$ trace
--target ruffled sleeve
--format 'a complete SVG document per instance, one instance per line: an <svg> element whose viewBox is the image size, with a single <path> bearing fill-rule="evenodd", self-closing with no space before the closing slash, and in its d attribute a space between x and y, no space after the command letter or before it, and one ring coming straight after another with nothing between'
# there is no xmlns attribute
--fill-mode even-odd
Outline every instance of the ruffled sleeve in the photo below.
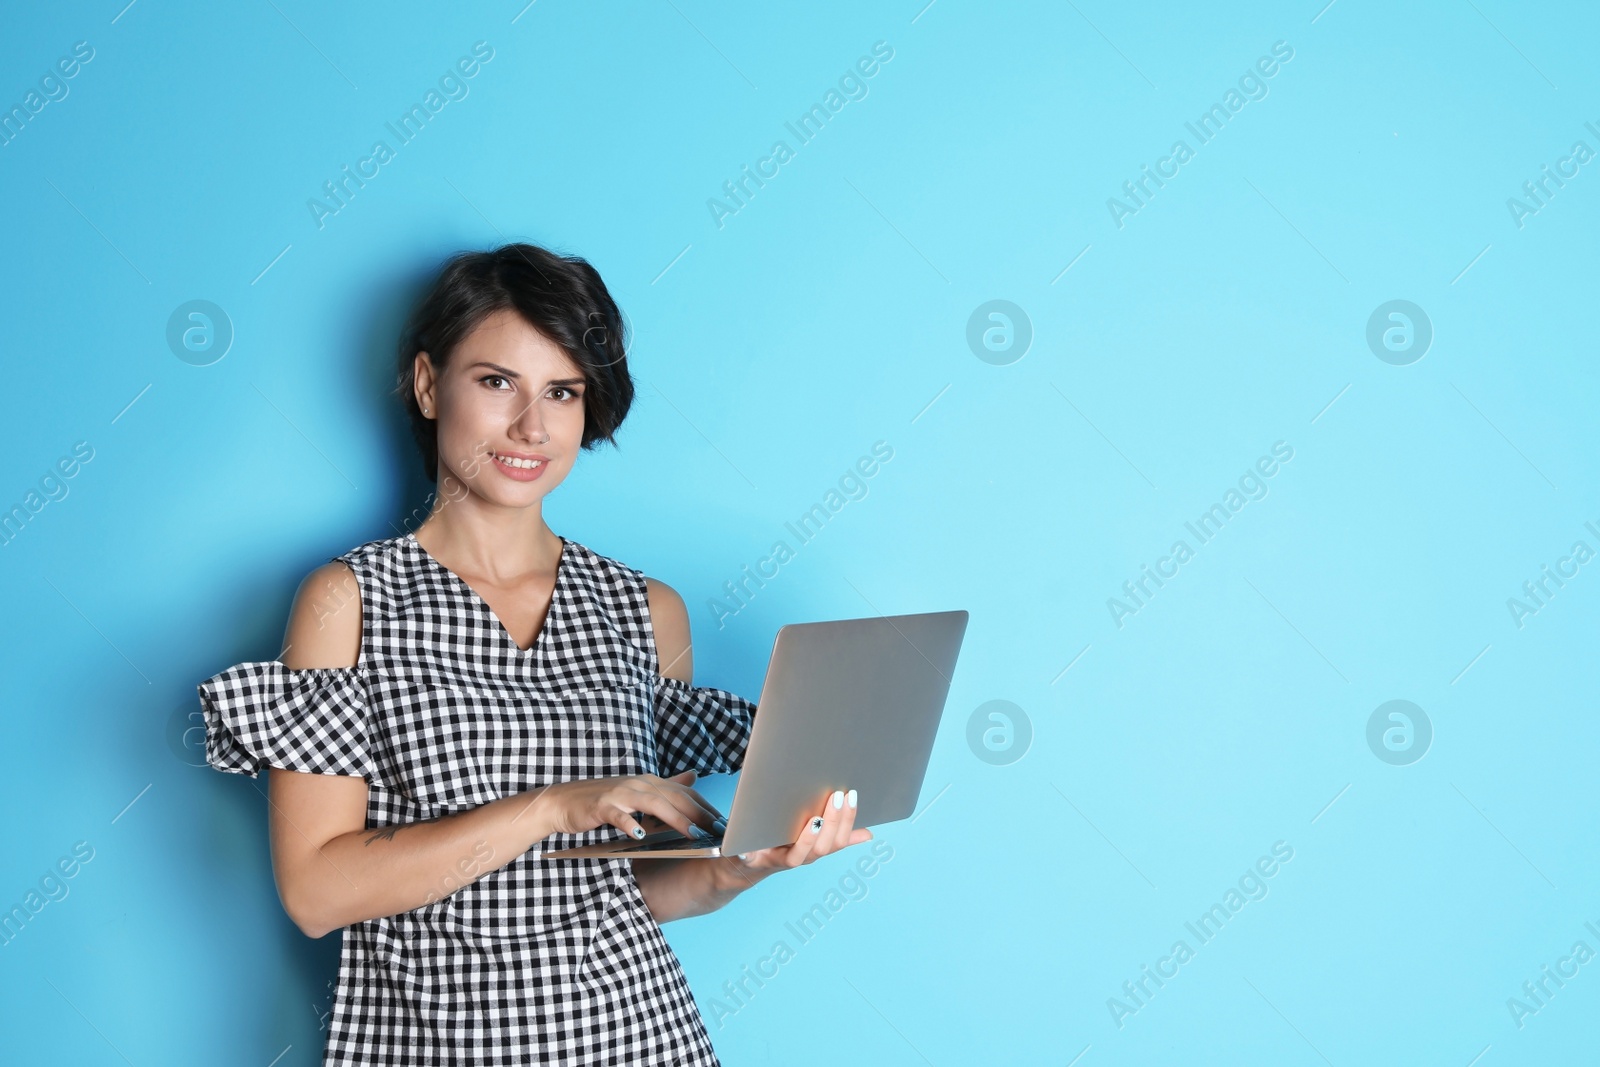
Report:
<svg viewBox="0 0 1600 1067"><path fill-rule="evenodd" d="M692 768L699 774L731 773L741 768L752 728L757 705L729 691L712 687L697 687L668 676L656 675L653 707L659 775L667 778Z"/></svg>
<svg viewBox="0 0 1600 1067"><path fill-rule="evenodd" d="M206 731L206 759L210 766L220 771L257 776L262 765L304 772L374 777L374 768L367 746L367 692L362 670L355 667L292 669L277 661L239 663L197 685Z"/></svg>

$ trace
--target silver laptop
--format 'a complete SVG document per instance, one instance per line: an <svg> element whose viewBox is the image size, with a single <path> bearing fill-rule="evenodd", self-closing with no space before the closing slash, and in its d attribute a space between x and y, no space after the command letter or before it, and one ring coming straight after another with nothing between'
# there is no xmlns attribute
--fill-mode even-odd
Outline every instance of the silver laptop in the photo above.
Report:
<svg viewBox="0 0 1600 1067"><path fill-rule="evenodd" d="M907 818L915 811L968 619L968 611L959 610L784 625L778 630L725 831L690 837L671 827L638 838L543 852L545 860L604 857L712 858L793 843L834 789L858 789L855 827L870 827Z"/></svg>

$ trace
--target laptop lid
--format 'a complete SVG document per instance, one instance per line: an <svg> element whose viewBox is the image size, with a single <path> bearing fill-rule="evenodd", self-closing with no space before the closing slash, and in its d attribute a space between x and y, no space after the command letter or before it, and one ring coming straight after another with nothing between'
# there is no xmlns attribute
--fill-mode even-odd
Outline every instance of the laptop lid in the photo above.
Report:
<svg viewBox="0 0 1600 1067"><path fill-rule="evenodd" d="M957 610L783 625L778 631L722 843L724 855L796 842L821 799L834 789L858 789L857 828L907 819L915 810L970 613Z"/></svg>

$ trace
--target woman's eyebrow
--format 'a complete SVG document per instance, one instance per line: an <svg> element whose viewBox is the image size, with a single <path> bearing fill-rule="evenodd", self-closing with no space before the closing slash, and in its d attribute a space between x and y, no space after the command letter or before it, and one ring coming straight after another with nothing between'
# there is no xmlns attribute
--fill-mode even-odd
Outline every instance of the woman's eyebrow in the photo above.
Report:
<svg viewBox="0 0 1600 1067"><path fill-rule="evenodd" d="M505 367L485 361L478 361L468 366L468 370L480 367L489 368L510 379L520 380L521 375ZM568 378L551 380L547 385L558 386L584 385L586 379L582 377Z"/></svg>
<svg viewBox="0 0 1600 1067"><path fill-rule="evenodd" d="M516 372L502 366L485 361L478 361L465 368L469 370L481 367L488 368L493 370L508 378L515 379L520 379L521 376Z"/></svg>

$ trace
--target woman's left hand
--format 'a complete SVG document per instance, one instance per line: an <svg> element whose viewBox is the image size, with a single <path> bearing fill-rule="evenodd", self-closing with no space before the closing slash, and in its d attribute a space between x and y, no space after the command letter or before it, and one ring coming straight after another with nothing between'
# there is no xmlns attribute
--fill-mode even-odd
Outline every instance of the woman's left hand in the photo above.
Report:
<svg viewBox="0 0 1600 1067"><path fill-rule="evenodd" d="M813 817L793 843L726 857L733 869L752 882L781 870L792 869L848 847L872 839L871 830L853 827L857 808L857 790L834 790L824 802L821 814Z"/></svg>

